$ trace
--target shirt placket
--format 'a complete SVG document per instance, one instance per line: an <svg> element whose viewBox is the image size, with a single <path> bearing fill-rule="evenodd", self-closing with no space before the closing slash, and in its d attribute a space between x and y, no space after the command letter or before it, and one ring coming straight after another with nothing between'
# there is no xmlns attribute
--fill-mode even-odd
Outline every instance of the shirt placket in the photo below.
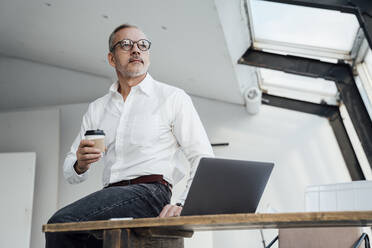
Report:
<svg viewBox="0 0 372 248"><path fill-rule="evenodd" d="M132 89L127 98L125 102L123 101L122 103L121 114L118 126L117 125L116 135L115 146L116 150L117 160L122 161L124 160L124 145L125 147L124 138L125 133L128 129L128 118L130 111L134 95L135 95L136 91L135 89Z"/></svg>

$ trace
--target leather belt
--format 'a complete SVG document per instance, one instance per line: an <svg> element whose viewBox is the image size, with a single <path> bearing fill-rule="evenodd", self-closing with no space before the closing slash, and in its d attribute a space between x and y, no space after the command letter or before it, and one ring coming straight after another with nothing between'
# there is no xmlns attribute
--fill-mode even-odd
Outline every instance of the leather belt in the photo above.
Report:
<svg viewBox="0 0 372 248"><path fill-rule="evenodd" d="M172 185L165 180L164 181L163 175L147 175L145 176L137 177L137 178L129 180L125 180L110 184L104 188L106 188L116 186L125 186L133 184L148 183L161 183L164 185L165 185L171 189L172 189Z"/></svg>

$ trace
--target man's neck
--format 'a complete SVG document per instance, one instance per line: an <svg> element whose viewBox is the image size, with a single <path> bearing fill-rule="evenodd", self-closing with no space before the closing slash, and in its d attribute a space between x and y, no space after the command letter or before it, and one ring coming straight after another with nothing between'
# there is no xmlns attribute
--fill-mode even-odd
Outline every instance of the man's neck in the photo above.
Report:
<svg viewBox="0 0 372 248"><path fill-rule="evenodd" d="M137 85L143 81L147 74L146 72L145 74L135 77L126 77L118 73L118 82L119 84L118 91L122 96L124 100L125 101L130 92L131 88Z"/></svg>

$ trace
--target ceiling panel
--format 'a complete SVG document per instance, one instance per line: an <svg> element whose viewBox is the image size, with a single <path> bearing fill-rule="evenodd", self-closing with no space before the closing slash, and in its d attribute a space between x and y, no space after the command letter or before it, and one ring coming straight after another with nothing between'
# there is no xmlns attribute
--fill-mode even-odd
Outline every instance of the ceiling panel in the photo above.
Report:
<svg viewBox="0 0 372 248"><path fill-rule="evenodd" d="M110 78L116 78L114 71L107 63L108 44L108 36L115 27L123 23L130 23L140 26L152 41L150 73L158 80L181 88L190 94L235 103L243 103L236 74L226 41L214 0L196 1L198 0L182 1L112 0L108 1L94 0L66 0L62 1L52 0L16 0L8 1L2 0L0 4L0 53L8 57L14 57ZM7 82L6 74L1 82ZM55 92L57 98L59 92ZM33 96L37 98L43 96Z"/></svg>

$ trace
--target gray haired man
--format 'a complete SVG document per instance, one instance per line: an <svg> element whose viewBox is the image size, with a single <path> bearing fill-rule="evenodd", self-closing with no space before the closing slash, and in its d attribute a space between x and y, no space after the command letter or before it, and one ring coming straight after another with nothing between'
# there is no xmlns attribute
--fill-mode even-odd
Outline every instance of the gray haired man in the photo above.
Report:
<svg viewBox="0 0 372 248"><path fill-rule="evenodd" d="M80 132L73 143L64 163L64 176L69 183L79 183L87 179L90 166L102 158L104 166L103 177L103 189L89 195L57 211L47 223L56 223L101 220L124 217L142 218L147 217L164 217L179 216L198 164L201 158L214 156L211 146L203 126L190 98L183 90L154 80L148 72L150 61L149 51L151 43L143 32L135 26L125 24L116 28L110 36L108 60L110 65L115 68L118 79L110 88L107 94L91 103L83 119ZM173 157L178 149L181 149L190 163L190 173L185 190L175 205L171 205L172 186L175 182L173 177L176 166ZM46 233L46 247L82 247L92 240L88 234ZM107 149L105 155L101 157L101 151L93 147L94 143L83 138L86 130L104 129L106 136L105 141ZM95 246L89 243L90 247Z"/></svg>

